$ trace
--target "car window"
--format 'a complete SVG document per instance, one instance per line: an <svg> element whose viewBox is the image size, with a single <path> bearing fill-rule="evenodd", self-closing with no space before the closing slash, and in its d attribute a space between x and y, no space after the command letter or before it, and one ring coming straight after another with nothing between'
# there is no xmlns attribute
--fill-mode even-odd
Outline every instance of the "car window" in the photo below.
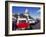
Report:
<svg viewBox="0 0 46 37"><path fill-rule="evenodd" d="M19 22L26 22L26 20L19 20Z"/></svg>

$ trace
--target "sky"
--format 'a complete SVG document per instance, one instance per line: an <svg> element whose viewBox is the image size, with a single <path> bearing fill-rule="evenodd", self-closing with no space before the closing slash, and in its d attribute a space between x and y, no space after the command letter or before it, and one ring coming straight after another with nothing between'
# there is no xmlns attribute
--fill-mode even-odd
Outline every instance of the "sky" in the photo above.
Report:
<svg viewBox="0 0 46 37"><path fill-rule="evenodd" d="M38 17L40 17L40 8L38 7L25 7L13 6L12 9L12 13L20 13L20 14L25 12L26 9L28 9L29 15L36 19Z"/></svg>

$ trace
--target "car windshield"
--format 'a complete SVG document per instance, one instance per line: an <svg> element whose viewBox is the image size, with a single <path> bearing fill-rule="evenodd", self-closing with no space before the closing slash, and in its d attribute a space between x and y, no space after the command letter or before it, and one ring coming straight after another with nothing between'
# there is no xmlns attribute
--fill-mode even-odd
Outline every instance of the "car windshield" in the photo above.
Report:
<svg viewBox="0 0 46 37"><path fill-rule="evenodd" d="M34 20L30 20L28 21L32 21Z"/></svg>
<svg viewBox="0 0 46 37"><path fill-rule="evenodd" d="M26 22L26 20L19 20L19 22Z"/></svg>

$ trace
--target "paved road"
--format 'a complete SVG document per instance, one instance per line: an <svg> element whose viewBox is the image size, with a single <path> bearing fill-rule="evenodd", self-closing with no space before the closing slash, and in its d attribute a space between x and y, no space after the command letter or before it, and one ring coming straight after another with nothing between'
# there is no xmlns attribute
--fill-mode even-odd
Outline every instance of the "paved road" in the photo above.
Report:
<svg viewBox="0 0 46 37"><path fill-rule="evenodd" d="M32 25L32 28L35 29L40 29L40 22L34 25Z"/></svg>

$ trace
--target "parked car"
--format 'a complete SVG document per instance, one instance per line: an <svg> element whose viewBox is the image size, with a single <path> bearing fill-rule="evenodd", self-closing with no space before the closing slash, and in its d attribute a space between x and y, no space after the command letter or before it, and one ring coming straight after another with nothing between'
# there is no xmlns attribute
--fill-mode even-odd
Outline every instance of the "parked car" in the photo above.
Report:
<svg viewBox="0 0 46 37"><path fill-rule="evenodd" d="M28 19L29 23L29 24L34 25L35 25L35 20L31 19Z"/></svg>

